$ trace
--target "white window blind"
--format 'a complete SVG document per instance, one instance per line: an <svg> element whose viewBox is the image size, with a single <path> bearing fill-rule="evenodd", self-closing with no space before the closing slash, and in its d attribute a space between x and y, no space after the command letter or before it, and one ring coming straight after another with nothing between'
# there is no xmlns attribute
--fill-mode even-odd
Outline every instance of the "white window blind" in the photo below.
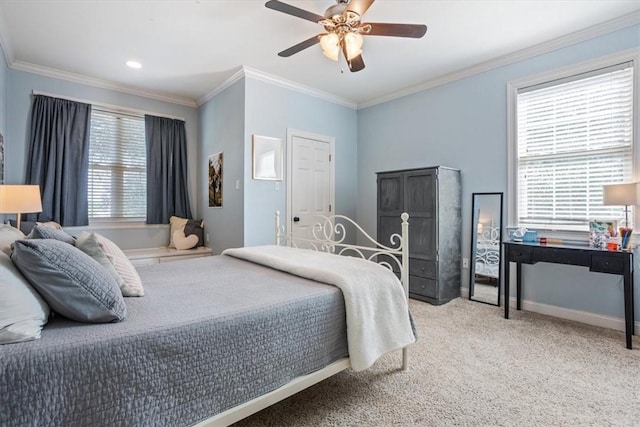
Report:
<svg viewBox="0 0 640 427"><path fill-rule="evenodd" d="M100 110L94 107L91 116L88 195L89 201L89 219L142 220L146 217L146 153L144 117Z"/></svg>
<svg viewBox="0 0 640 427"><path fill-rule="evenodd" d="M573 229L585 229L590 219L619 220L624 217L624 206L603 206L602 185L633 181L633 63L626 63L570 78L518 90L517 99L517 205L519 225L534 228Z"/></svg>

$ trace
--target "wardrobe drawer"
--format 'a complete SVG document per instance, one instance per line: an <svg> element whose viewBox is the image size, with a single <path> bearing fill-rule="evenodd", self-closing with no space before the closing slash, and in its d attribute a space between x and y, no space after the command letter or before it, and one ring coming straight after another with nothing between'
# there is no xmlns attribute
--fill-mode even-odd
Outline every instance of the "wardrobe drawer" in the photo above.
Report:
<svg viewBox="0 0 640 427"><path fill-rule="evenodd" d="M409 274L415 276L434 278L436 278L437 267L437 263L435 261L431 261L411 258L409 260Z"/></svg>
<svg viewBox="0 0 640 427"><path fill-rule="evenodd" d="M432 298L436 298L437 294L437 282L436 280L419 277L409 275L409 290L410 294L416 294Z"/></svg>

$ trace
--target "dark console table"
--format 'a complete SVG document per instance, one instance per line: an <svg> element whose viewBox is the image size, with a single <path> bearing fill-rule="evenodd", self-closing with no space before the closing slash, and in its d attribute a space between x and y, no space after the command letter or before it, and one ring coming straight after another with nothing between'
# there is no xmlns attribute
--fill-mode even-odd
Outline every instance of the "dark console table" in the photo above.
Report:
<svg viewBox="0 0 640 427"><path fill-rule="evenodd" d="M631 349L634 330L633 273L633 253L629 251L607 251L580 246L508 242L504 242L505 261L504 265L505 301L505 318L509 319L509 296L510 274L510 263L515 262L517 266L517 310L521 310L522 282L522 264L535 264L539 262L545 262L588 267L590 271L620 275L624 276L624 296L625 318L626 348Z"/></svg>

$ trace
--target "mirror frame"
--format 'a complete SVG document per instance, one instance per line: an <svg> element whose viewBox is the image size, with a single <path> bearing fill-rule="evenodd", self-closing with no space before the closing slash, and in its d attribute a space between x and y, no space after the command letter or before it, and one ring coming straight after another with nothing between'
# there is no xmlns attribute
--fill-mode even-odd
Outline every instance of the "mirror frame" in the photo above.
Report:
<svg viewBox="0 0 640 427"><path fill-rule="evenodd" d="M501 289L503 281L502 267L503 261L502 239L503 235L503 192L473 192L472 197L471 222L471 243L469 273L470 271L469 282L469 300L497 306L501 306ZM500 196L499 211L500 216L498 240L499 241L498 250L499 255L497 295L497 299L496 303L473 299L475 282L475 269L476 263L475 259L477 242L477 220L475 216L476 196Z"/></svg>

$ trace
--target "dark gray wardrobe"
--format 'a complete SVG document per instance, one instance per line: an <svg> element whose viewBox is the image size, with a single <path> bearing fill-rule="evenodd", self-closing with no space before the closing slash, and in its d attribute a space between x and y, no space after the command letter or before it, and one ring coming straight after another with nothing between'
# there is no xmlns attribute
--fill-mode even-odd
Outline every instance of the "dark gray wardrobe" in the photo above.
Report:
<svg viewBox="0 0 640 427"><path fill-rule="evenodd" d="M409 276L410 297L439 305L460 296L461 268L461 183L460 170L439 166L426 168L383 172L377 172L377 233L378 241L384 244L389 242L389 237L394 233L400 234L401 228L400 216L403 211L409 214Z"/></svg>

